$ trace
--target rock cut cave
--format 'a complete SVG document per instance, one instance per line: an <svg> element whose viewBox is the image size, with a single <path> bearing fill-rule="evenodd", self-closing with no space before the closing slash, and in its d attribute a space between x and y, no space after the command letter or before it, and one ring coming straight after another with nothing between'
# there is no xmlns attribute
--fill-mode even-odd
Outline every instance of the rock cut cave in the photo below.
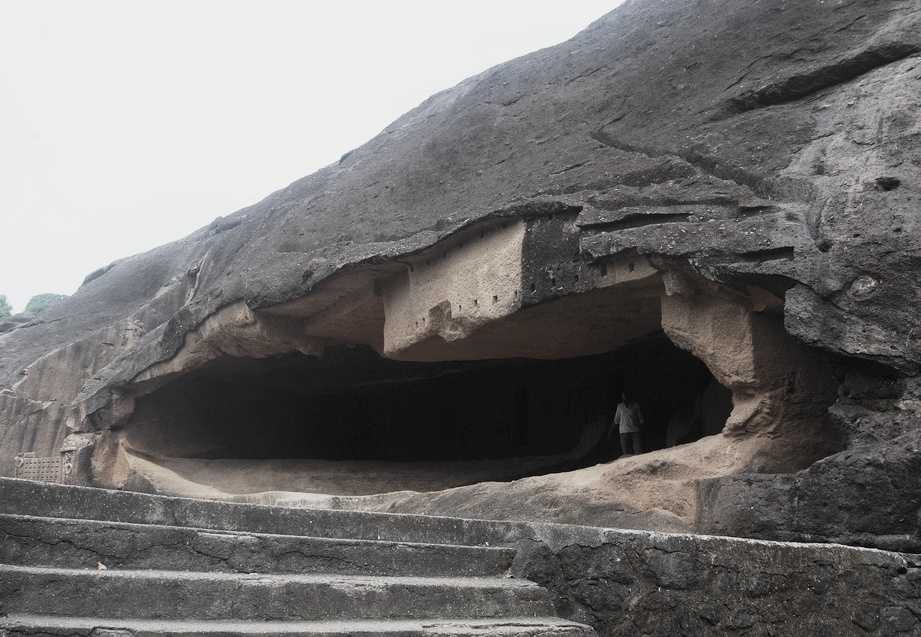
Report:
<svg viewBox="0 0 921 637"><path fill-rule="evenodd" d="M355 495L401 490L438 490L475 482L516 479L530 475L570 470L609 460L619 454L615 434L613 447L604 436L621 392L626 386L641 404L647 421L643 442L648 451L720 432L731 409L730 393L715 381L702 362L671 344L663 335L656 335L609 353L554 360L525 359L431 362L392 361L361 345L329 348L321 358L292 354L262 359L219 359L139 400L134 418L124 432L127 447L196 482L231 491L296 490ZM701 416L694 429L668 430L673 415L700 410Z"/></svg>
<svg viewBox="0 0 921 637"><path fill-rule="evenodd" d="M513 221L481 223L407 259L343 273L312 295L256 312L238 303L217 312L188 337L174 356L143 371L102 414L110 425L93 453L93 474L105 484L179 493L241 494L285 492L356 496L402 492L437 492L457 487L575 471L609 461L620 454L618 436L605 436L622 390L636 397L645 415L644 456L655 466L657 453L713 435L716 442L676 454L694 459L693 475L724 473L742 464L776 472L797 470L825 452L815 447L823 421L818 410L828 394L821 360L788 339L779 320L777 297L760 287L736 290L699 281L635 255L592 261L581 256L574 211Z"/></svg>

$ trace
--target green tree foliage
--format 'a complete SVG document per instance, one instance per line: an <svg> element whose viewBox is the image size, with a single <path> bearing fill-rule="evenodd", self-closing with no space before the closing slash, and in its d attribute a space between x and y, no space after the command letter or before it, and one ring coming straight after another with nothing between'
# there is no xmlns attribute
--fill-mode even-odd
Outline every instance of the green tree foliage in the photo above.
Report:
<svg viewBox="0 0 921 637"><path fill-rule="evenodd" d="M33 296L26 305L25 312L31 314L36 315L61 302L68 297L66 295L50 293L46 293Z"/></svg>
<svg viewBox="0 0 921 637"><path fill-rule="evenodd" d="M12 314L12 307L5 295L0 295L0 319L9 318Z"/></svg>

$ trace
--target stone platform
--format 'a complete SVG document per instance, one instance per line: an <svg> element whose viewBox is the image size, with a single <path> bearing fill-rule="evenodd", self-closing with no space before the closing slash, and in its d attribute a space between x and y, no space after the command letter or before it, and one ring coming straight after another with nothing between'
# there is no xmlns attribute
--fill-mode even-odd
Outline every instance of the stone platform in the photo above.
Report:
<svg viewBox="0 0 921 637"><path fill-rule="evenodd" d="M909 555L837 545L798 544L557 525L498 522L440 517L286 508L168 497L0 478L0 635L138 635L191 634L440 635L629 635L921 635L921 560Z"/></svg>

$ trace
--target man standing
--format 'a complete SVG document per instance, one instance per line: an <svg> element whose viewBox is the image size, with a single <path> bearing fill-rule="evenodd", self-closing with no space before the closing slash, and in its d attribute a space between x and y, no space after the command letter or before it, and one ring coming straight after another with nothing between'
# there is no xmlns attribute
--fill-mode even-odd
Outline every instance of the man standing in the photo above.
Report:
<svg viewBox="0 0 921 637"><path fill-rule="evenodd" d="M639 404L630 400L625 390L622 395L622 400L617 406L612 426L618 426L621 444L621 448L623 455L637 454L642 453L641 436L641 430L644 423Z"/></svg>

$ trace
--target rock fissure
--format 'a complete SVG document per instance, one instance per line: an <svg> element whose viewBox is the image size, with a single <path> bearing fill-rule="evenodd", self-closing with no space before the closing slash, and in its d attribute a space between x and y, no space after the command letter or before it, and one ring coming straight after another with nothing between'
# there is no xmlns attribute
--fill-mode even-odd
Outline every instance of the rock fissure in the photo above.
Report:
<svg viewBox="0 0 921 637"><path fill-rule="evenodd" d="M887 65L894 63L921 52L921 45L905 42L895 42L868 48L852 56L828 65L810 70L729 99L712 115L712 120L724 119L757 109L779 105L803 99L832 87L853 81L870 72Z"/></svg>

